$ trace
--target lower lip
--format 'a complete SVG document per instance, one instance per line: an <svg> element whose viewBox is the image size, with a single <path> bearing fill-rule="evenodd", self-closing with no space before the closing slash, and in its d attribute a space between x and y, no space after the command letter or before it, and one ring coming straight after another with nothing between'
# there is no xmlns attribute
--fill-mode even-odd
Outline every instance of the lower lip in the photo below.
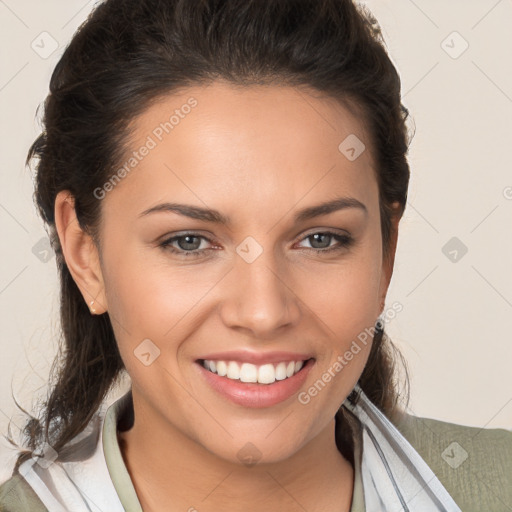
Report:
<svg viewBox="0 0 512 512"><path fill-rule="evenodd" d="M239 380L235 380L220 376L204 368L201 362L195 362L197 366L209 385L220 394L235 403L244 407L261 408L273 406L289 398L297 392L303 384L310 370L315 363L315 359L309 359L304 365L301 370L291 377L270 384L248 383L244 383Z"/></svg>

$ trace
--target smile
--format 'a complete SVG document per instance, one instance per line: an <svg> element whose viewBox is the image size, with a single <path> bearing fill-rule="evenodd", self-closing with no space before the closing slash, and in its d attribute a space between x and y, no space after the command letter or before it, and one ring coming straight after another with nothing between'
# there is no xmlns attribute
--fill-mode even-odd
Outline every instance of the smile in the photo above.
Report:
<svg viewBox="0 0 512 512"><path fill-rule="evenodd" d="M194 365L198 370L205 384L217 394L233 403L246 407L259 408L274 406L290 398L299 392L315 362L314 357L306 360L282 362L272 364L268 363L258 366L251 363L240 363L233 361L226 361L220 360L216 361L201 359L196 361Z"/></svg>
<svg viewBox="0 0 512 512"><path fill-rule="evenodd" d="M297 361L281 362L274 364L255 365L250 363L239 363L235 361L224 361L202 360L203 366L208 370L222 377L248 383L272 384L277 380L284 380L291 377L300 371L305 362L301 360Z"/></svg>

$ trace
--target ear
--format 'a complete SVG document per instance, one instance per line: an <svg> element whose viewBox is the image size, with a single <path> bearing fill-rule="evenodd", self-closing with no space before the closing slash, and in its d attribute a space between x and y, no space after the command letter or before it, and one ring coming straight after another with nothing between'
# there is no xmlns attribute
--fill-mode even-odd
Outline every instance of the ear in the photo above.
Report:
<svg viewBox="0 0 512 512"><path fill-rule="evenodd" d="M398 236L398 230L400 218L398 211L401 203L395 202L392 206L393 214L391 218L391 229L389 245L389 254L387 258L383 258L382 274L380 288L380 315L384 309L387 292L393 272Z"/></svg>
<svg viewBox="0 0 512 512"><path fill-rule="evenodd" d="M101 314L108 310L103 279L98 251L91 236L82 230L76 217L74 197L68 189L58 192L55 203L55 223L66 264L74 280L81 292L88 307L94 309L91 313ZM93 306L89 304L94 301Z"/></svg>

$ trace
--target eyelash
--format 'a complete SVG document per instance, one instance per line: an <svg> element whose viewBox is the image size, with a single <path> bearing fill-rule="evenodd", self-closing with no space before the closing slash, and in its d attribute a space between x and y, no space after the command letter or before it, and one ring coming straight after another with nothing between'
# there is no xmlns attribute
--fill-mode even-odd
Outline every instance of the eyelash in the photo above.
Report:
<svg viewBox="0 0 512 512"><path fill-rule="evenodd" d="M174 248L171 244L180 239L187 237L193 237L203 239L211 242L208 238L193 232L183 234L169 238L160 244L160 247L174 254L178 254L184 256L185 258L196 257L200 257L204 252L214 250L216 249L198 249L190 251ZM309 238L317 234L327 235L337 240L339 245L323 249L310 248L308 249L320 254L329 253L350 247L355 240L349 235L342 235L329 231L318 231L309 234L300 240L300 242Z"/></svg>

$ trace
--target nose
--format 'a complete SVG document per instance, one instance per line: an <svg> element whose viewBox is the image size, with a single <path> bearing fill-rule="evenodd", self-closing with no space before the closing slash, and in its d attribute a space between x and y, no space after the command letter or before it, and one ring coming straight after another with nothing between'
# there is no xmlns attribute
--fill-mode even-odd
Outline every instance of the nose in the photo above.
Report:
<svg viewBox="0 0 512 512"><path fill-rule="evenodd" d="M224 324L230 328L245 332L255 338L270 338L274 337L287 327L289 328L298 324L301 314L299 300L287 278L289 273L284 270L283 265L278 267L270 251L265 251L253 262L249 263L242 258L236 257L234 267L230 273L220 311Z"/></svg>

